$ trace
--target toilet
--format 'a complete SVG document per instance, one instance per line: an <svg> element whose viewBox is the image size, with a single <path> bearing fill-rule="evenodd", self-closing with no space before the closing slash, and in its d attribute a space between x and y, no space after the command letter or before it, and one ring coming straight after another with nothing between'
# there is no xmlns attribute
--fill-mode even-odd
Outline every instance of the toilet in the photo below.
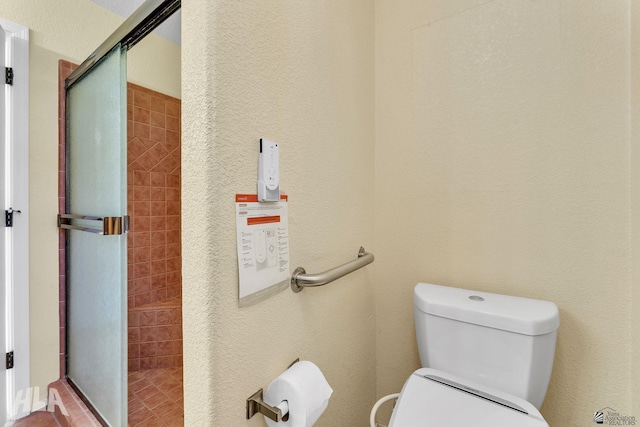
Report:
<svg viewBox="0 0 640 427"><path fill-rule="evenodd" d="M558 307L551 302L468 290L419 282L414 289L414 316L418 346L422 368L414 372L405 383L393 411L389 427L514 427L549 427L539 411L547 391L553 365L559 317Z"/></svg>

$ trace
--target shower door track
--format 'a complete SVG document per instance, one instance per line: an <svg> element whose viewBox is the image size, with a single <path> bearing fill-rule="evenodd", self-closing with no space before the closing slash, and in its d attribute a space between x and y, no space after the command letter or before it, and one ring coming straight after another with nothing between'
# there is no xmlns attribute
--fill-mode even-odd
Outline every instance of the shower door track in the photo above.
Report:
<svg viewBox="0 0 640 427"><path fill-rule="evenodd" d="M162 23L181 7L181 0L146 0L139 8L135 10L131 16L113 33L75 70L70 75L65 82L65 89L71 86L105 57L113 48L119 44L123 46L127 51L131 48Z"/></svg>

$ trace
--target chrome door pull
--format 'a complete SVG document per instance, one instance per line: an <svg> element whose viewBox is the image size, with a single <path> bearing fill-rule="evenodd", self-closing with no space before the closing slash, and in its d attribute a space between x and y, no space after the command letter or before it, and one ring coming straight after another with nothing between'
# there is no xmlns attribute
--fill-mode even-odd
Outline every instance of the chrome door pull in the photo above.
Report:
<svg viewBox="0 0 640 427"><path fill-rule="evenodd" d="M103 217L82 215L66 214L58 214L58 228L88 232L101 235L121 235L129 232L129 216L127 215L120 217ZM102 228L94 228L70 224L72 220L97 221L102 222Z"/></svg>

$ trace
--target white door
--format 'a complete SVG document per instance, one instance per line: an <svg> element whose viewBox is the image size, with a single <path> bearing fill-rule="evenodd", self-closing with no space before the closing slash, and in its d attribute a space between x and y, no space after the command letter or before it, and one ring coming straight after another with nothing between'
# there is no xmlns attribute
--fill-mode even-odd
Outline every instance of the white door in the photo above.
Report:
<svg viewBox="0 0 640 427"><path fill-rule="evenodd" d="M29 29L20 25L0 18L0 363L2 367L0 375L0 425L4 425L8 419L12 420L27 415L31 409L31 397L19 399L20 407L16 404L16 394L24 396L31 392L29 388L29 305L28 242L29 238L28 213L28 64ZM11 227L6 227L6 213L12 208L16 210ZM13 368L7 369L5 354L10 352L14 355ZM5 67L10 67L13 73L13 82L5 81Z"/></svg>

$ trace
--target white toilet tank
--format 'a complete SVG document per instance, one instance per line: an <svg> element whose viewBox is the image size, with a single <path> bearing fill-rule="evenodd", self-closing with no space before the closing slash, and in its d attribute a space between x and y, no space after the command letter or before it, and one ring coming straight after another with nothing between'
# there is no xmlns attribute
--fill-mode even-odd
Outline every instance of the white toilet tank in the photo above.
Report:
<svg viewBox="0 0 640 427"><path fill-rule="evenodd" d="M557 306L551 302L468 290L424 283L420 283L415 286L414 299L414 312L417 340L422 366L436 369L492 387L522 398L540 408L546 394L552 370L555 350L557 330L559 326L559 314Z"/></svg>

